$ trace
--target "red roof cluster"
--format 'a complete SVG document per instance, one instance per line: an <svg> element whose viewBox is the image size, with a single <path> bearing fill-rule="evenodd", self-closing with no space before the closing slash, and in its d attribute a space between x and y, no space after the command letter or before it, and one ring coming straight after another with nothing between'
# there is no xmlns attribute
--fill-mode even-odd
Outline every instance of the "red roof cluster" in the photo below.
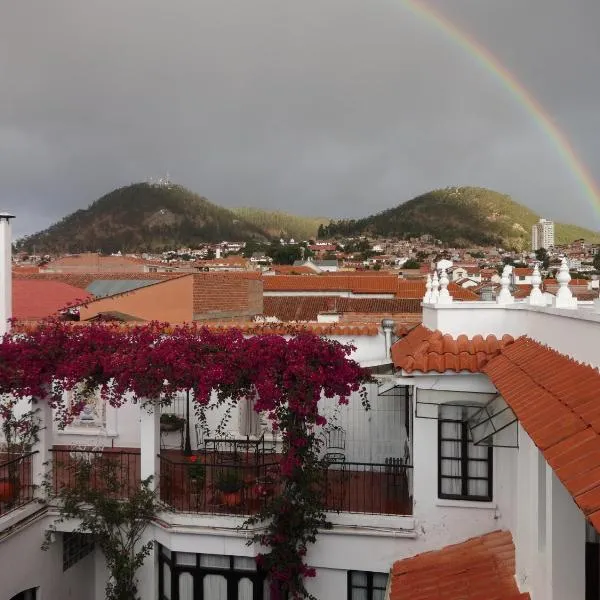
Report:
<svg viewBox="0 0 600 600"><path fill-rule="evenodd" d="M541 451L553 470L596 529L600 532L600 392L600 374L597 369L577 362L568 357L525 337L521 337L512 344L503 348L500 354L486 365L483 370L488 375L511 408L528 434Z"/></svg>
<svg viewBox="0 0 600 600"><path fill-rule="evenodd" d="M445 335L438 331L433 331L420 324L405 337L396 342L392 347L391 354L394 365L409 373L414 371L443 373L449 371L459 372L468 371L473 373L482 371L483 367L505 347L513 342L513 338L508 335L503 336L500 340L491 334L485 338L479 335L475 336L471 339L463 334L456 339L449 335Z"/></svg>
<svg viewBox="0 0 600 600"><path fill-rule="evenodd" d="M497 531L434 551L422 554L396 562L392 567L389 600L525 600L530 598L529 594L520 594L515 579L515 550L511 534L507 531Z"/></svg>

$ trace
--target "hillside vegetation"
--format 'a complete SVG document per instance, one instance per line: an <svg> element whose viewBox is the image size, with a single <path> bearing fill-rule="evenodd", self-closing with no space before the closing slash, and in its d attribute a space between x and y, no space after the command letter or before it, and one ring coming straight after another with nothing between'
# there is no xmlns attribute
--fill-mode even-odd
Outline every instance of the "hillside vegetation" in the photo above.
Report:
<svg viewBox="0 0 600 600"><path fill-rule="evenodd" d="M420 195L396 207L362 219L333 221L319 230L321 237L339 237L363 235L406 238L429 234L449 245L460 247L475 245L491 245L508 249L523 250L530 248L531 226L539 220L539 215L505 195L485 188L469 187L449 187ZM569 243L578 238L584 238L590 242L600 243L600 233L573 225L557 224L555 228L555 240L557 244Z"/></svg>
<svg viewBox="0 0 600 600"><path fill-rule="evenodd" d="M178 185L156 186L144 183L138 183L115 190L97 200L90 207L72 213L47 229L19 241L17 245L19 250L56 253L75 253L87 251L114 252L119 250L127 252L145 251L154 252L180 247L197 247L203 243L227 240L238 240L245 241L253 239L264 241L269 237L264 230L229 211Z"/></svg>
<svg viewBox="0 0 600 600"><path fill-rule="evenodd" d="M320 225L327 225L331 220L327 218L318 218L298 216L279 211L269 211L257 208L247 207L231 209L235 214L246 221L255 225L272 236L278 238L282 237L286 239L292 238L296 241L315 239Z"/></svg>

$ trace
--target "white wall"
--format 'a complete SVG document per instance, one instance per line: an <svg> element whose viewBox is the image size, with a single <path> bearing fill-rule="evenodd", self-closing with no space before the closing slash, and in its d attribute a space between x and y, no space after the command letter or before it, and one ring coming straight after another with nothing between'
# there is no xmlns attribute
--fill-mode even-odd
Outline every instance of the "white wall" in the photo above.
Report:
<svg viewBox="0 0 600 600"><path fill-rule="evenodd" d="M0 587L1 597L8 599L20 592L33 587L39 586L39 600L94 600L94 555L90 554L63 573L62 544L59 535L47 552L41 550L44 532L50 522L48 518L43 518L0 540Z"/></svg>

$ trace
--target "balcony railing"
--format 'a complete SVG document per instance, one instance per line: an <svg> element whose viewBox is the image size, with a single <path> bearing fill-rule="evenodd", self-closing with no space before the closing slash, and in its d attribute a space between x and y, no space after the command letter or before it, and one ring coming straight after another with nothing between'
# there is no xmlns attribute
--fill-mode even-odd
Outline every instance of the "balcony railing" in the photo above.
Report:
<svg viewBox="0 0 600 600"><path fill-rule="evenodd" d="M184 461L160 456L161 474L160 488L162 501L179 511L213 514L230 514L245 515L254 514L260 510L266 500L280 491L278 462L274 459L254 464L230 463L230 455L210 454L190 457ZM400 515L412 515L412 467L404 465L357 463L342 462L330 465L325 471L323 479L323 491L326 511Z"/></svg>
<svg viewBox="0 0 600 600"><path fill-rule="evenodd" d="M114 496L125 499L130 496L132 492L140 487L141 474L140 467L140 452L133 450L101 449L86 449L82 448L74 449L68 448L64 449L52 448L53 459L52 479L54 492L58 492L62 488L73 488L84 477L87 485L94 489L109 491ZM110 480L110 491L106 488Z"/></svg>
<svg viewBox="0 0 600 600"><path fill-rule="evenodd" d="M38 452L31 452L26 454L15 456L4 454L0 454L0 516L33 501L35 487L33 483L33 456Z"/></svg>
<svg viewBox="0 0 600 600"><path fill-rule="evenodd" d="M210 514L237 515L245 516L257 513L269 499L281 492L279 473L279 454L262 454L257 458L254 452L236 448L236 452L220 452L200 453L187 458L173 451L159 455L160 471L159 487L161 500L175 511ZM412 467L396 460L383 464L348 462L331 463L323 472L322 491L326 510L338 512L398 515L412 515ZM85 465L89 485L100 490L105 484L104 470L108 464L118 481L118 497L127 498L140 484L140 453L134 450L117 450L53 449L53 483L56 490L76 484L78 471Z"/></svg>

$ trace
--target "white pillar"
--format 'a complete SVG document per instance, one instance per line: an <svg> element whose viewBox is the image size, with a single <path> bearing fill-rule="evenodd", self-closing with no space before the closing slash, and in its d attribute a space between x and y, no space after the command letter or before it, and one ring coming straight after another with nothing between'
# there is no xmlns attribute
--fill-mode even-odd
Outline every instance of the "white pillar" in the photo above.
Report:
<svg viewBox="0 0 600 600"><path fill-rule="evenodd" d="M559 284L559 288L554 299L553 304L556 308L560 308L577 309L577 299L572 293L568 286L571 278L568 265L567 258L563 257L561 261L561 265L557 274L556 279Z"/></svg>
<svg viewBox="0 0 600 600"><path fill-rule="evenodd" d="M0 335L4 335L10 328L9 320L12 318L12 242L11 225L10 220L15 216L6 212L1 212L0 215Z"/></svg>
<svg viewBox="0 0 600 600"><path fill-rule="evenodd" d="M160 474L160 462L159 458L160 448L160 411L157 403L153 406L140 406L140 456L141 478L143 480L150 476L153 477L150 488L154 489L158 489Z"/></svg>
<svg viewBox="0 0 600 600"><path fill-rule="evenodd" d="M39 420L40 429L38 433L38 439L32 450L37 452L32 456L32 474L35 493L36 497L42 497L44 493L44 489L43 485L52 467L51 459L52 455L51 451L53 444L53 411L46 398L38 400L34 399L32 402L32 408L35 412L35 418Z"/></svg>
<svg viewBox="0 0 600 600"><path fill-rule="evenodd" d="M544 296L540 288L542 281L540 272L538 264L536 262L533 272L531 280L532 285L532 289L530 293L529 300L529 304L532 305L545 306L546 304Z"/></svg>
<svg viewBox="0 0 600 600"><path fill-rule="evenodd" d="M507 304L514 303L514 298L510 291L510 279L512 271L512 266L508 265L505 265L501 276L501 287L500 291L497 296L497 304Z"/></svg>

